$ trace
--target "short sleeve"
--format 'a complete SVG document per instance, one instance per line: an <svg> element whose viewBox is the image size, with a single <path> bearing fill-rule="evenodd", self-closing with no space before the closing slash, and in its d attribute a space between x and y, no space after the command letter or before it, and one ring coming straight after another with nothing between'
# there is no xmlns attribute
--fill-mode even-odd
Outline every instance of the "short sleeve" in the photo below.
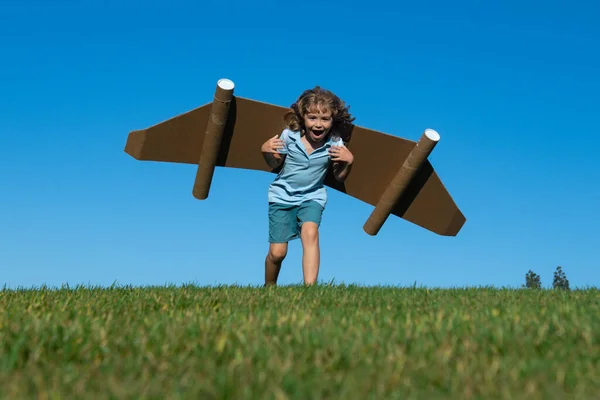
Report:
<svg viewBox="0 0 600 400"><path fill-rule="evenodd" d="M284 143L284 147L278 151L281 154L287 154L288 152L288 147L291 141L290 136L291 131L288 128L284 129L280 136L280 138Z"/></svg>
<svg viewBox="0 0 600 400"><path fill-rule="evenodd" d="M342 138L338 138L334 141L333 141L332 145L335 146L344 146L344 143Z"/></svg>

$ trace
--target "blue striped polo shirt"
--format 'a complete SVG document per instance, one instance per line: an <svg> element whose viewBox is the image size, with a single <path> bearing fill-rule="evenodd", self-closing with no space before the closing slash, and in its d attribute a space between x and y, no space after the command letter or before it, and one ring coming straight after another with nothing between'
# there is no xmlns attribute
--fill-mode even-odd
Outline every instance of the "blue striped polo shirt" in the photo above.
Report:
<svg viewBox="0 0 600 400"><path fill-rule="evenodd" d="M314 200L324 207L327 202L327 193L323 183L328 170L330 161L329 148L335 145L343 146L343 139L330 137L324 145L316 149L309 155L301 139L300 132L284 129L280 137L284 142L284 148L278 150L280 154L287 154L281 170L269 187L268 196L269 202L296 205L308 200Z"/></svg>

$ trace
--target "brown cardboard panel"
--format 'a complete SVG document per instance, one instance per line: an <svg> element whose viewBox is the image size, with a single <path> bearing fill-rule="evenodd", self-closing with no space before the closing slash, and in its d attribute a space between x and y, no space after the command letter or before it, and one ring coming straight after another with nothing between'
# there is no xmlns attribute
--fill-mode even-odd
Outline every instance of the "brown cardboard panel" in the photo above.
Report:
<svg viewBox="0 0 600 400"><path fill-rule="evenodd" d="M349 133L350 137L346 145L353 154L355 159L352 172L344 183L336 182L330 171L324 184L375 207L415 146L416 142L354 125ZM229 105L228 118L223 131L217 159L215 165L219 167L241 168L276 173L264 161L260 148L267 139L281 132L284 127L282 118L288 108L239 97L233 96ZM212 102L143 130L132 131L128 137L124 152L138 160L198 164L209 119ZM390 213L440 235L454 236L460 231L466 220L446 189L429 161L425 160L399 198Z"/></svg>

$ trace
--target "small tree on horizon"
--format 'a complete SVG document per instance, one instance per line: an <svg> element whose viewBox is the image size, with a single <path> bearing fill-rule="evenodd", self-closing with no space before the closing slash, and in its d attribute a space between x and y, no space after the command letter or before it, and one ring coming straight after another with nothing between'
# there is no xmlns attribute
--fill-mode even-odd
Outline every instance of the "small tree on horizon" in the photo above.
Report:
<svg viewBox="0 0 600 400"><path fill-rule="evenodd" d="M541 280L540 276L531 270L529 270L526 275L526 280L525 287L531 289L541 289Z"/></svg>
<svg viewBox="0 0 600 400"><path fill-rule="evenodd" d="M555 271L554 273L553 286L554 289L565 290L570 290L570 285L565 273L562 270L561 266L558 266Z"/></svg>

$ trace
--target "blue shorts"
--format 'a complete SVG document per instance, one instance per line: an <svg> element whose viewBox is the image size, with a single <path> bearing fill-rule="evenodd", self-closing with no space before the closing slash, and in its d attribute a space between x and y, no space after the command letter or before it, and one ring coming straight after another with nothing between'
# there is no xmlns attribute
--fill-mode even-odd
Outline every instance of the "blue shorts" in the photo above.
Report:
<svg viewBox="0 0 600 400"><path fill-rule="evenodd" d="M289 205L270 202L268 211L269 219L269 243L287 243L288 241L296 239L300 237L301 227L304 222L313 222L320 226L322 215L324 208L318 202L310 200L297 205Z"/></svg>

